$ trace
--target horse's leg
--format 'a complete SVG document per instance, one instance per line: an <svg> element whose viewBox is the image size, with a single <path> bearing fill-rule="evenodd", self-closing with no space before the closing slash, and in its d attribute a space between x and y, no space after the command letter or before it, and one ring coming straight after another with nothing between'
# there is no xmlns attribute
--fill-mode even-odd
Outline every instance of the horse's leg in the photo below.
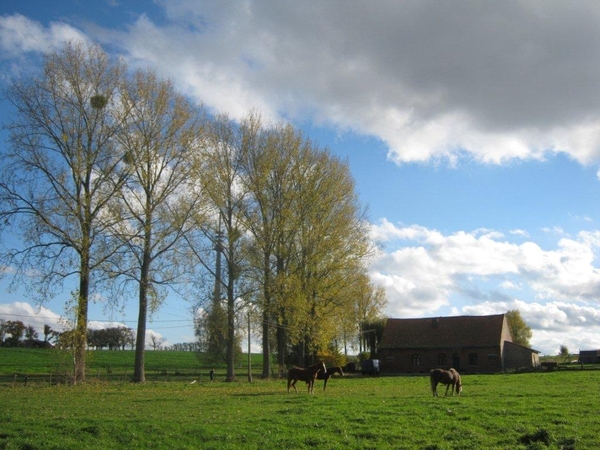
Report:
<svg viewBox="0 0 600 450"><path fill-rule="evenodd" d="M324 379L324 383L323 390L324 391L326 390L326 386L329 378L327 375Z"/></svg>
<svg viewBox="0 0 600 450"><path fill-rule="evenodd" d="M437 388L437 382L434 378L433 374L430 376L431 388L434 398L435 397L439 396L437 394L436 386Z"/></svg>
<svg viewBox="0 0 600 450"><path fill-rule="evenodd" d="M295 393L297 393L298 392L296 386L297 379L294 379L291 384L291 385L294 389Z"/></svg>
<svg viewBox="0 0 600 450"><path fill-rule="evenodd" d="M447 396L448 391L451 385L451 383L448 383L446 389L445 396Z"/></svg>

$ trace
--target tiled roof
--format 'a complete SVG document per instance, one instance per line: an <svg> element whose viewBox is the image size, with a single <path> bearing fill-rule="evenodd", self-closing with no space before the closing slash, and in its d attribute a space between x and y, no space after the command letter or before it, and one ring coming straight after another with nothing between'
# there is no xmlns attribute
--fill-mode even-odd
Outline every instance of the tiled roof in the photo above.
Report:
<svg viewBox="0 0 600 450"><path fill-rule="evenodd" d="M404 348L442 348L494 346L501 344L502 336L502 330L505 314L500 315L478 316L464 316L406 319L388 319L383 334L381 341L378 346L380 349L387 348L393 349Z"/></svg>

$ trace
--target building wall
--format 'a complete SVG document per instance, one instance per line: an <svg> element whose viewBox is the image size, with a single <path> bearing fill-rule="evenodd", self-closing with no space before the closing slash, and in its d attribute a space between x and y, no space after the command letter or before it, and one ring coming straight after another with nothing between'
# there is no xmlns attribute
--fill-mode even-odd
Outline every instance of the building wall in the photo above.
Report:
<svg viewBox="0 0 600 450"><path fill-rule="evenodd" d="M512 343L512 338L506 317L507 316L504 316L501 333L500 340L501 350L503 353L502 352L501 357L503 364L505 361L505 355L504 353L506 349L506 346L501 344L508 342ZM505 369L504 363L501 370Z"/></svg>
<svg viewBox="0 0 600 450"><path fill-rule="evenodd" d="M508 370L514 370L524 368L528 369L540 367L539 355L530 349L513 344L511 342L507 342L504 347L505 351L505 368Z"/></svg>
<svg viewBox="0 0 600 450"><path fill-rule="evenodd" d="M380 369L382 373L426 373L435 368L448 368L453 367L462 373L494 373L503 371L501 347L466 348L454 349L443 348L437 349L387 349L379 349Z"/></svg>

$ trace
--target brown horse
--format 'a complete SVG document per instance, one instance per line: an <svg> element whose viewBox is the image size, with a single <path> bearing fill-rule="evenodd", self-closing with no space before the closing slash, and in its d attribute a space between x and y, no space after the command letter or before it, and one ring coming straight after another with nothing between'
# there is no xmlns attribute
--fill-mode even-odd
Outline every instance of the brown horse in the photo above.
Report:
<svg viewBox="0 0 600 450"><path fill-rule="evenodd" d="M452 395L454 396L456 390L456 395L460 395L462 391L462 384L460 376L458 372L455 369L451 368L449 370L439 369L434 369L430 371L430 375L431 389L434 397L438 397L437 390L437 386L439 382L447 386L446 389L445 395L449 394L448 393L448 389L452 386Z"/></svg>
<svg viewBox="0 0 600 450"><path fill-rule="evenodd" d="M333 374L338 373L342 376L344 376L344 374L342 368L338 366L339 367L332 367L328 368L325 372L319 372L317 376L318 381L319 380L324 380L324 384L323 388L324 392L326 390L326 386L329 379Z"/></svg>
<svg viewBox="0 0 600 450"><path fill-rule="evenodd" d="M293 387L296 393L298 392L295 385L298 380L303 381L307 383L309 393L314 393L313 386L314 388L314 382L319 372L326 373L326 368L324 362L320 361L312 365L307 368L302 368L294 366L288 370L288 375L287 388L288 394L290 390L290 386Z"/></svg>

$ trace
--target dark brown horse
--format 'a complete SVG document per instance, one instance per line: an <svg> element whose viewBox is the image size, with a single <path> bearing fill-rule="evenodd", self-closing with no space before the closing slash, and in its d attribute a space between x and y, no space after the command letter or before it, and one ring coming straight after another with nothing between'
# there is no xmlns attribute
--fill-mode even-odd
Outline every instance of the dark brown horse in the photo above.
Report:
<svg viewBox="0 0 600 450"><path fill-rule="evenodd" d="M320 361L312 365L307 368L302 368L294 366L288 370L288 375L287 388L288 394L290 390L290 386L294 388L295 392L298 392L295 385L298 380L303 381L307 383L309 393L314 393L314 382L319 372L326 373L326 368L324 362Z"/></svg>
<svg viewBox="0 0 600 450"><path fill-rule="evenodd" d="M341 367L330 367L324 372L319 372L317 376L318 381L319 380L324 380L323 390L325 391L326 390L326 386L329 379L333 374L338 373L342 376L345 376Z"/></svg>
<svg viewBox="0 0 600 450"><path fill-rule="evenodd" d="M452 386L452 394L454 397L454 394L460 395L462 391L462 384L460 376L458 372L455 369L451 368L449 370L439 369L434 369L430 371L430 375L431 389L434 397L438 397L436 386L440 383L447 385L445 395L449 394L448 393L448 389Z"/></svg>

